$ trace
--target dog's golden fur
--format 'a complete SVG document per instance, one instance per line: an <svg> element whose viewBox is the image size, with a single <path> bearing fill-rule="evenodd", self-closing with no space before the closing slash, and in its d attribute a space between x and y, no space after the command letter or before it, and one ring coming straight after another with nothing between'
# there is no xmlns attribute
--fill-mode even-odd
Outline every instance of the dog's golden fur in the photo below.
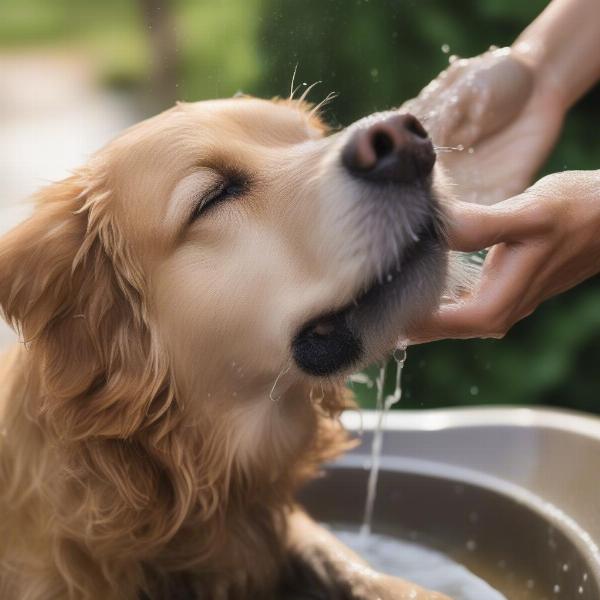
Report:
<svg viewBox="0 0 600 600"><path fill-rule="evenodd" d="M259 589L276 577L279 566L275 561L283 522L281 511L291 506L294 489L340 446L341 439L328 422L315 412L315 433L274 485L264 486L271 471L268 463L263 474L236 472L227 451L231 446L226 422L207 429L188 426L169 371L168 361L155 340L144 300L147 296L142 275L110 213L109 192L82 172L41 192L36 217L4 239L0 255L3 283L0 299L6 317L19 329L26 344L12 352L3 374L2 410L0 520L0 598L135 598L141 589L155 594L159 578L198 567L217 584L224 573L239 571L245 589ZM327 395L326 409L335 415L342 406L336 392ZM309 395L310 391L300 387L292 393Z"/></svg>
<svg viewBox="0 0 600 600"><path fill-rule="evenodd" d="M216 266L204 254L192 270L188 257L200 239L211 247L220 245L237 224L217 214L223 234L214 238L210 218L193 235L185 232L186 217L164 215L158 208L197 163L210 166L227 160L238 169L252 169L262 193L251 196L245 209L253 221L268 230L267 215L274 212L294 244L294 228L303 228L315 215L292 214L294 207L273 208L273 198L300 186L284 176L291 162L273 164L291 144L319 137L322 125L300 107L239 100L201 107L182 105L129 131L69 178L44 189L38 194L35 215L0 240L0 305L7 320L18 330L24 342L10 353L0 376L0 597L7 600L96 599L175 598L174 586L193 572L192 586L202 599L271 597L285 561L286 525L297 486L313 475L320 464L344 449L348 443L335 418L347 403L338 383L327 384L312 401L314 380L285 367L288 340L272 335L247 339L274 319L286 334L299 324L300 313L279 318L272 312L243 314L261 300L254 288L238 290L245 304L222 297L225 314L216 313L209 301L210 293L171 284L182 279L189 287L206 272L213 291ZM294 278L309 283L327 279L308 242L299 259L265 267L279 287L294 264ZM249 419L249 405L259 396L270 421L245 446L235 421ZM317 285L302 311L302 318L319 302L342 301L354 291L343 286L327 291ZM227 383L233 376L222 364L222 356L246 369L238 401ZM282 374L280 400L269 398L274 382ZM204 347L188 329L198 326L208 341ZM278 178L264 182L263 162ZM228 156L218 137L224 136L235 153ZM293 161L315 162L314 156L295 155ZM255 121L248 136L241 129L251 117ZM203 131L202 145L196 144L194 127ZM241 313L239 326L226 315ZM207 132L206 111L214 128ZM224 290L237 275L228 276Z"/></svg>
<svg viewBox="0 0 600 600"><path fill-rule="evenodd" d="M169 360L156 337L147 305L148 292L142 269L130 252L126 234L116 221L106 176L83 169L71 177L40 192L36 216L4 238L0 251L0 304L7 319L20 331L25 344L12 353L2 375L2 435L0 449L0 598L135 598L142 589L161 598L156 589L168 584L168 575L196 568L204 574L205 593L212 598L211 588L237 571L240 590L266 589L278 574L277 548L282 538L282 511L290 506L296 486L339 447L341 439L317 411L314 432L273 485L265 486L273 471L264 463L264 473L238 473L227 451L233 447L227 421L207 427L190 426L170 372ZM327 396L326 410L335 414L342 406L335 391ZM310 395L300 386L289 393Z"/></svg>

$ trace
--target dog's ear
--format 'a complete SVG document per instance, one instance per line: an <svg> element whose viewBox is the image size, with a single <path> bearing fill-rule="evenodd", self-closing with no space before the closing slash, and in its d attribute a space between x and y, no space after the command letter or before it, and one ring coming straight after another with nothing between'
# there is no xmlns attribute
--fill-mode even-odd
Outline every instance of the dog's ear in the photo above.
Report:
<svg viewBox="0 0 600 600"><path fill-rule="evenodd" d="M83 241L85 233L85 216L76 213L76 198L80 192L79 186L71 179L48 187L37 195L38 204L35 214L10 232L0 240L0 304L4 317L26 338L34 338L55 315L66 307L73 258Z"/></svg>
<svg viewBox="0 0 600 600"><path fill-rule="evenodd" d="M66 180L49 186L39 194L37 208L31 217L0 240L0 307L5 317L22 336L39 376L39 410L62 437L83 438L91 436L126 437L164 412L172 399L166 380L166 370L148 324L141 271L135 264L112 218L110 193L101 180L92 180L89 176L78 174Z"/></svg>

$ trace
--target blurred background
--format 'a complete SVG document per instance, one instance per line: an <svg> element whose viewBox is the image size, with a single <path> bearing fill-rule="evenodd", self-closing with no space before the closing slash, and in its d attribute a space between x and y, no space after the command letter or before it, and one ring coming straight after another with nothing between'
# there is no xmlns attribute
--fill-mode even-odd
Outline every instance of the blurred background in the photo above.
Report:
<svg viewBox="0 0 600 600"><path fill-rule="evenodd" d="M507 46L548 3L540 0L353 0L1 0L0 15L0 234L28 214L27 196L46 182L61 178L125 126L172 104L176 99L191 100L230 96L238 91L261 96L288 95L294 66L298 65L297 83L322 81L311 98L318 101L333 90L339 97L325 110L332 125L344 125L367 113L395 106L415 94L448 64L449 55L470 56L484 52L491 44ZM600 414L600 279L595 279L543 305L534 315L516 326L504 340L447 341L410 348L403 376L403 398L398 409L483 404L540 404L571 407ZM600 90L598 86L570 112L563 135L543 172L600 167ZM360 401L367 406L373 402L373 388L355 385ZM7 327L0 328L0 346L14 339Z"/></svg>

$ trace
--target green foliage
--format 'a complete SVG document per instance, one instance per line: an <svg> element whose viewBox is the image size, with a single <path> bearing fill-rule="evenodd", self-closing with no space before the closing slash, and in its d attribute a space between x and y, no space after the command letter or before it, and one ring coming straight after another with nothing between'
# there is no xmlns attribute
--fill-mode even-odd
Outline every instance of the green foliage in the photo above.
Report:
<svg viewBox="0 0 600 600"><path fill-rule="evenodd" d="M368 113L395 106L415 94L447 65L448 57L440 48L447 43L451 54L468 56L480 53L491 45L508 45L546 5L546 0L462 0L456 3L443 0L180 0L170 3L177 31L181 98L191 100L230 95L239 90L265 96L288 95L293 71L298 64L297 83L323 81L310 98L317 102L332 90L340 95L330 107L328 116L333 124L346 124ZM479 404L547 404L573 407L600 413L598 359L600 355L600 280L595 279L542 306L534 315L517 325L504 340L445 341L409 349L405 370L402 408ZM3 0L0 10L0 47L57 43L78 45L95 56L108 82L128 81L143 86L149 77L148 41L137 3L129 0ZM600 168L600 137L596 135L600 94L598 87L571 111L561 140L544 170ZM354 386L362 403L368 406L374 400L372 391L358 385Z"/></svg>
<svg viewBox="0 0 600 600"><path fill-rule="evenodd" d="M231 96L239 90L247 91L262 77L255 39L260 20L259 0L226 0L218 2L196 1L179 1L176 17L181 59L181 98L188 100Z"/></svg>

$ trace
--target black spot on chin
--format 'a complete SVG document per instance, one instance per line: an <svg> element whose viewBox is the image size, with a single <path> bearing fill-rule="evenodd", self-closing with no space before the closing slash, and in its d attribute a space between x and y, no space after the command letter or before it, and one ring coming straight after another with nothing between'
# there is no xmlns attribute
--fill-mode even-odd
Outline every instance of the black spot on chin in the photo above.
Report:
<svg viewBox="0 0 600 600"><path fill-rule="evenodd" d="M327 376L350 367L357 363L363 353L363 347L360 338L355 335L347 325L346 318L342 312L333 315L316 319L305 325L292 342L292 354L299 368L310 375L317 376Z"/></svg>

